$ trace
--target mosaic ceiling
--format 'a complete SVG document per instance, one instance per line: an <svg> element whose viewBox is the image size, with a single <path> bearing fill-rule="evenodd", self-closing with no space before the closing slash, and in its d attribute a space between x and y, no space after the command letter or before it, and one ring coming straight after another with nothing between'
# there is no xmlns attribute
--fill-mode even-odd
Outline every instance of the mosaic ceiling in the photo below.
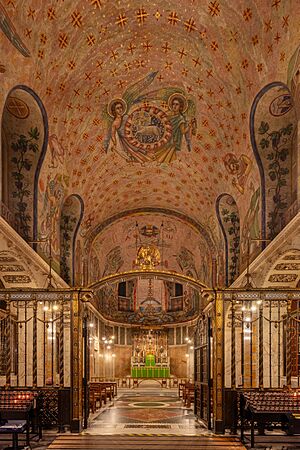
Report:
<svg viewBox="0 0 300 450"><path fill-rule="evenodd" d="M141 207L168 208L178 211L202 223L215 211L215 200L223 191L233 195L244 216L249 202L248 189L250 183L257 187L259 178L250 143L249 128L249 112L255 95L266 84L275 80L286 83L289 62L300 41L299 19L300 5L299 0L189 0L165 1L54 0L50 1L28 0L1 0L0 8L1 35L0 74L2 98L1 107L9 90L16 85L27 85L37 93L46 108L49 125L48 152L41 172L43 183L62 175L66 179L66 192L80 194L85 204L83 226L90 229L119 212ZM241 177L232 170L231 163L237 163L244 169Z"/></svg>
<svg viewBox="0 0 300 450"><path fill-rule="evenodd" d="M139 267L136 261L139 246L153 245L159 249L160 259L159 268L187 275L200 280L207 285L211 284L211 276L212 257L215 253L212 248L203 237L199 235L199 231L179 220L172 219L167 216L150 214L136 217L128 217L114 223L97 236L93 243L91 256L94 260L92 265L95 270L91 274L90 283L95 282L105 276L119 272L125 272Z"/></svg>

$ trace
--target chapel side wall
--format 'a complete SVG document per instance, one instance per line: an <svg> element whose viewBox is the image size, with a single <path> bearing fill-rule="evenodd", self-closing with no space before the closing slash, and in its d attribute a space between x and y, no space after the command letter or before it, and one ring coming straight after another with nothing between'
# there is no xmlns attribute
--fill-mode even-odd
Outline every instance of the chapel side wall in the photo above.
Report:
<svg viewBox="0 0 300 450"><path fill-rule="evenodd" d="M283 387L287 382L284 370L286 346L284 330L284 319L287 313L287 307L285 303L276 302L271 302L271 308L268 300L262 307L263 325L262 346L260 342L261 337L260 333L259 310L252 314L252 325L247 329L248 322L242 321L241 305L236 305L235 321L234 326L235 348L235 366L236 382L234 387L255 388L259 387L260 356L259 354L261 347L263 350L263 375L262 382L264 388L270 388ZM227 311L225 323L225 350L224 354L225 362L224 370L225 380L225 387L229 389L232 385L232 323L231 308ZM244 313L244 320L248 314Z"/></svg>
<svg viewBox="0 0 300 450"><path fill-rule="evenodd" d="M128 346L121 346L115 345L114 347L115 359L114 357L115 363L114 361L115 367L115 377L118 378L123 378L131 374L131 346L127 345Z"/></svg>
<svg viewBox="0 0 300 450"><path fill-rule="evenodd" d="M189 361L189 357L186 356L187 349L187 345L170 345L168 349L169 350L170 364L170 374L178 378L185 378L189 377L189 366L188 368Z"/></svg>

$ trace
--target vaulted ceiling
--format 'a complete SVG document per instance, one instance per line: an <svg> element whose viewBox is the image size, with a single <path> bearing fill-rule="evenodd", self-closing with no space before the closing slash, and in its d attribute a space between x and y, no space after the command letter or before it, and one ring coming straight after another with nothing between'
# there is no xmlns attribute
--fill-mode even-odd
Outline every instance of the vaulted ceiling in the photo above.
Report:
<svg viewBox="0 0 300 450"><path fill-rule="evenodd" d="M175 210L202 224L207 224L210 216L215 215L215 199L225 191L235 197L243 215L249 202L248 183L259 184L258 170L254 159L249 136L249 113L254 97L261 88L274 80L286 83L289 62L300 41L300 4L298 0L165 0L161 1L61 0L3 0L0 9L1 21L6 20L10 29L6 34L1 33L0 76L3 99L14 85L28 85L41 98L47 113L49 125L49 139L48 152L43 166L41 191L46 191L45 183L59 175L65 180L65 194L77 193L82 197L85 205L83 229L91 230L113 215L124 211L147 207ZM154 105L168 117L172 105L168 101L172 92L179 92L189 104L186 114L187 122L195 118L190 139L190 151L183 138L181 151L177 151L175 160L159 159L156 153L143 149L149 157L136 160L106 144L110 138L113 116L109 106L114 99L126 99L129 118L134 108ZM230 153L246 160L249 168L245 184L238 189L233 175L226 170L224 159ZM145 97L134 103L131 99L138 94ZM144 79L144 85L135 84Z"/></svg>

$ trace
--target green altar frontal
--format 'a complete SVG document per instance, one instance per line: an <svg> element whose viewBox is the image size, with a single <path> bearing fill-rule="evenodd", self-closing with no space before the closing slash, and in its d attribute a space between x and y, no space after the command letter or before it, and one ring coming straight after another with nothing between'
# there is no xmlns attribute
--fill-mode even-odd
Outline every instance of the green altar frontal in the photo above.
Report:
<svg viewBox="0 0 300 450"><path fill-rule="evenodd" d="M170 377L170 369L169 367L145 366L141 366L139 367L131 367L131 376L134 378L166 378Z"/></svg>

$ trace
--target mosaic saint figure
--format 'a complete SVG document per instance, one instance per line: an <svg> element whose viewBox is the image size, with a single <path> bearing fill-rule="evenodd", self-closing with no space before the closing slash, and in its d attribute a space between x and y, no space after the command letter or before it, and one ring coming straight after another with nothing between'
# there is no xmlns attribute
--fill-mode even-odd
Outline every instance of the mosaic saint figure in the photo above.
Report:
<svg viewBox="0 0 300 450"><path fill-rule="evenodd" d="M108 134L104 143L104 148L106 152L110 151L119 153L123 157L125 157L128 161L139 162L143 163L150 160L146 152L132 145L125 136L125 126L130 108L139 101L139 98L143 90L150 85L158 72L152 72L144 78L128 88L123 95L122 98L115 98L107 105L107 109L104 112L105 117L109 123L109 129Z"/></svg>
<svg viewBox="0 0 300 450"><path fill-rule="evenodd" d="M64 147L55 134L51 134L53 135L49 136L48 143L50 151L51 159L51 161L49 165L49 168L57 168L59 164L63 164L65 155L66 155L66 151Z"/></svg>
<svg viewBox="0 0 300 450"><path fill-rule="evenodd" d="M237 188L240 193L244 194L244 191L247 180L252 167L252 163L248 156L243 154L238 158L235 154L231 153L227 153L223 159L224 164L226 169L228 173L234 176L232 180L233 186Z"/></svg>
<svg viewBox="0 0 300 450"><path fill-rule="evenodd" d="M196 119L194 118L190 121L187 120L185 113L189 107L185 96L180 93L174 93L169 97L168 104L170 112L168 116L169 121L172 127L172 136L170 141L167 146L157 153L156 156L157 161L169 163L177 158L177 152L181 151L182 147L183 138L185 138L188 151L191 151L191 134L196 134Z"/></svg>
<svg viewBox="0 0 300 450"><path fill-rule="evenodd" d="M116 152L120 154L120 156L125 157L129 161L137 162L137 161L142 163L149 160L146 154L146 152L131 145L128 141L125 136L125 126L128 116L126 113L127 107L126 102L122 99L115 99L110 103L109 108L109 113L113 118L113 120L109 134L109 139L108 144L107 151L111 150L112 152Z"/></svg>
<svg viewBox="0 0 300 450"><path fill-rule="evenodd" d="M126 102L122 98L118 99L114 99L108 106L108 113L113 119L107 140L106 152L111 151L123 152L122 140L124 135L124 126L127 117L126 113L127 107Z"/></svg>
<svg viewBox="0 0 300 450"><path fill-rule="evenodd" d="M129 162L138 162L142 163L153 161L160 163L169 163L176 159L184 144L188 151L192 150L191 139L196 133L197 124L195 119L196 107L194 102L191 98L187 99L183 90L177 87L165 87L148 92L144 92L152 83L158 72L153 72L126 89L121 98L115 98L108 104L104 113L104 118L108 124L108 133L104 143L104 149L106 153L110 152L117 153Z"/></svg>

